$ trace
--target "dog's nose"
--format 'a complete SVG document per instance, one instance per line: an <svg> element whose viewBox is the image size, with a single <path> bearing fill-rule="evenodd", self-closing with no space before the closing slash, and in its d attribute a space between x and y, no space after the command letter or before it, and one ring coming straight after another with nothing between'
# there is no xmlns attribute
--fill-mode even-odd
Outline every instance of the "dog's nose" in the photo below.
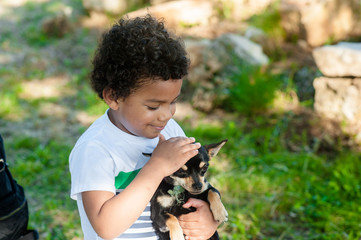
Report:
<svg viewBox="0 0 361 240"><path fill-rule="evenodd" d="M196 190L201 190L202 187L202 183L198 182L192 184L192 188Z"/></svg>

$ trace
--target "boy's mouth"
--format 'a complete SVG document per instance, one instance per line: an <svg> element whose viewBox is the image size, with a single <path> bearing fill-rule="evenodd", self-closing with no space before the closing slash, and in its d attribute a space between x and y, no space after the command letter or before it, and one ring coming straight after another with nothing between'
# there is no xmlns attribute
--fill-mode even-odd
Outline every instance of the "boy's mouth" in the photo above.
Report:
<svg viewBox="0 0 361 240"><path fill-rule="evenodd" d="M164 126L159 126L151 125L152 127L159 131L161 131L166 127Z"/></svg>

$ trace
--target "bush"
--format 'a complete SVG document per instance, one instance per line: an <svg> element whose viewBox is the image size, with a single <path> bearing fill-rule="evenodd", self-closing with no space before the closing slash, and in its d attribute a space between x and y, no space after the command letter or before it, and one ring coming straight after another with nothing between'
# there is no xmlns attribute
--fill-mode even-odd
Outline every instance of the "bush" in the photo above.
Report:
<svg viewBox="0 0 361 240"><path fill-rule="evenodd" d="M275 97L276 90L281 87L282 83L278 76L268 73L260 67L250 66L244 66L235 71L230 77L232 87L229 90L229 98L225 102L225 106L224 106L227 110L239 112L248 115L253 115L257 113L264 112L270 106L271 106Z"/></svg>

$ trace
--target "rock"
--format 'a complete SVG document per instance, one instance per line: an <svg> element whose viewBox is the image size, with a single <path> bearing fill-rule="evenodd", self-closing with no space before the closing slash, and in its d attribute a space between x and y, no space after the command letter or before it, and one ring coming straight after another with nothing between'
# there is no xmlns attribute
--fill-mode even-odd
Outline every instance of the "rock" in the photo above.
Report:
<svg viewBox="0 0 361 240"><path fill-rule="evenodd" d="M342 40L348 38L356 33L360 33L358 26L361 20L361 12L359 0L281 0L280 10L281 12L281 24L286 31L289 39L300 38L305 40L313 47L320 46L331 40L336 41Z"/></svg>
<svg viewBox="0 0 361 240"><path fill-rule="evenodd" d="M267 38L267 36L265 32L261 29L255 27L249 26L246 30L244 34L244 36L248 39L252 41L257 42L266 38Z"/></svg>
<svg viewBox="0 0 361 240"><path fill-rule="evenodd" d="M159 4L127 13L127 16L132 17L141 17L148 13L157 18L163 18L168 29L183 37L206 38L214 39L222 34L232 32L240 32L246 24L239 21L236 22L229 19L225 20L223 15L220 13L222 7L218 5L220 1L196 0L188 0L166 1L160 0Z"/></svg>
<svg viewBox="0 0 361 240"><path fill-rule="evenodd" d="M92 11L103 12L109 12L115 14L123 13L126 9L127 5L126 1L122 0L83 0L82 2L85 9Z"/></svg>
<svg viewBox="0 0 361 240"><path fill-rule="evenodd" d="M319 113L329 118L337 119L341 121L345 120L350 123L356 123L361 121L361 78L335 78L319 77L314 80L315 96L314 109Z"/></svg>
<svg viewBox="0 0 361 240"><path fill-rule="evenodd" d="M324 75L330 77L361 77L361 43L341 42L335 45L324 46L313 49L313 56L317 65L317 66Z"/></svg>
<svg viewBox="0 0 361 240"><path fill-rule="evenodd" d="M213 7L212 1L200 0L196 1L188 0L181 0L177 1L172 1L159 4L148 8L143 8L126 14L131 18L144 16L149 13L156 18L163 18L168 28L173 29L177 29L181 27L189 27L203 25L207 25L211 23L216 14L216 13Z"/></svg>
<svg viewBox="0 0 361 240"><path fill-rule="evenodd" d="M236 34L224 34L218 38L211 40L204 40L186 39L185 42L186 49L189 54L191 61L190 69L187 78L187 82L190 83L191 89L187 89L188 92L192 92L191 100L193 107L205 112L213 110L215 106L223 101L227 96L231 82L225 74L230 72L233 68L238 67L242 64L249 65L264 65L268 63L268 57L262 51L262 47L246 38Z"/></svg>
<svg viewBox="0 0 361 240"><path fill-rule="evenodd" d="M206 59L204 56L207 51L211 48L211 41L207 39L201 40L194 40L187 39L185 42L186 49L189 55L190 60L191 62L189 74L188 73L187 80L192 84L196 84L212 77L214 73L213 71L209 71L206 69L208 64L207 62L206 64Z"/></svg>
<svg viewBox="0 0 361 240"><path fill-rule="evenodd" d="M269 60L267 56L263 52L261 46L257 44L242 36L235 34L224 34L214 41L217 43L225 48L226 48L228 57L232 59L232 53L238 58L252 65L264 65L268 64Z"/></svg>
<svg viewBox="0 0 361 240"><path fill-rule="evenodd" d="M83 0L82 2L85 9L89 10L90 11L95 11L105 13L117 14L121 14L125 12L129 9L134 6L138 6L144 3L143 2L142 0Z"/></svg>
<svg viewBox="0 0 361 240"><path fill-rule="evenodd" d="M49 37L55 37L60 38L64 37L65 34L70 33L73 29L73 27L67 16L62 13L55 16L44 19L42 23L42 31Z"/></svg>

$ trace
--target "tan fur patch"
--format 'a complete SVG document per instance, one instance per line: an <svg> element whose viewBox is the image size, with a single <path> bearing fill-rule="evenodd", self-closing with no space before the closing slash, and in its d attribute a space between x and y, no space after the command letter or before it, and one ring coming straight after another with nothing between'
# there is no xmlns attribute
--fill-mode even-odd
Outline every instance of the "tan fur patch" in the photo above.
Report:
<svg viewBox="0 0 361 240"><path fill-rule="evenodd" d="M194 183L193 179L191 177L188 177L184 178L184 181L185 185L190 186Z"/></svg>
<svg viewBox="0 0 361 240"><path fill-rule="evenodd" d="M166 221L166 225L168 228L170 232L170 239L175 240L184 240L183 230L182 229L179 223L177 218L173 215L168 213L168 215L170 218Z"/></svg>
<svg viewBox="0 0 361 240"><path fill-rule="evenodd" d="M228 214L222 202L221 201L220 195L218 193L211 190L208 193L208 200L210 203L210 208L213 214L214 219L218 222L224 222L228 220Z"/></svg>
<svg viewBox="0 0 361 240"><path fill-rule="evenodd" d="M159 196L158 198L157 196L157 201L159 202L162 207L167 208L173 205L174 201L174 198L169 196Z"/></svg>
<svg viewBox="0 0 361 240"><path fill-rule="evenodd" d="M192 186L193 182L193 179L191 177L181 178L171 176L174 180L175 181L175 185L179 185L186 189L187 190L190 188L187 186Z"/></svg>
<svg viewBox="0 0 361 240"><path fill-rule="evenodd" d="M184 164L181 168L185 171L189 170L187 169L189 168L185 165Z"/></svg>
<svg viewBox="0 0 361 240"><path fill-rule="evenodd" d="M206 163L205 162L201 162L199 165L199 169L200 168L204 167Z"/></svg>

